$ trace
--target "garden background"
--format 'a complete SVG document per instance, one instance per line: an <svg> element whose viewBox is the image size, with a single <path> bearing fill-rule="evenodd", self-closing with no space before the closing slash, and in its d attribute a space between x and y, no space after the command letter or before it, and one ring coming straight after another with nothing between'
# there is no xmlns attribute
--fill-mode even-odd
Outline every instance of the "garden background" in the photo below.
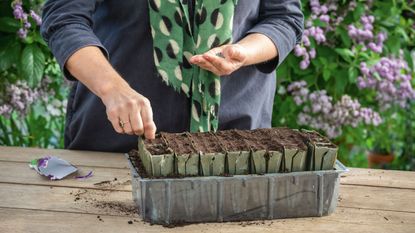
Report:
<svg viewBox="0 0 415 233"><path fill-rule="evenodd" d="M340 146L339 159L348 166L359 167L368 167L367 153L371 151L380 154L394 154L393 163L380 165L384 168L407 170L415 170L415 93L414 89L415 43L415 2L394 0L362 1L329 0L325 1L311 0L303 0L302 4L305 17L305 29L302 43L296 46L293 52L277 70L278 84L274 107L273 126L284 126L315 129L334 140ZM62 148L67 93L71 84L63 78L56 62L42 38L39 29L42 22L40 16L43 0L26 0L20 1L0 0L0 145L51 148Z"/></svg>

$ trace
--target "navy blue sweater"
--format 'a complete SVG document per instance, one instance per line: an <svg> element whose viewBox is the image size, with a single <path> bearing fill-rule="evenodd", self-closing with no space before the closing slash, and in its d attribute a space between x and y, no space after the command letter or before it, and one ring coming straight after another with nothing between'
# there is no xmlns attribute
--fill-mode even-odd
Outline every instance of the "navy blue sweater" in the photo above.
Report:
<svg viewBox="0 0 415 233"><path fill-rule="evenodd" d="M157 76L153 58L152 41L150 30L147 0L48 0L44 6L43 15L42 35L47 42L67 78L75 81L69 97L65 133L65 147L71 149L125 152L137 147L137 137L117 134L107 119L105 107L100 99L91 92L64 68L66 61L74 52L83 47L92 45L100 48L113 66L132 88L149 99L153 108L154 118L158 131L175 132L189 131L190 104L186 96L165 85ZM303 17L298 0L240 0L235 10L233 32L234 42L251 33L262 33L273 41L279 52L279 57L265 63L244 67L230 75L221 78L222 89L221 104L219 111L219 129L237 128L242 129L265 128L271 126L272 109L276 86L275 70L301 38L303 27Z"/></svg>

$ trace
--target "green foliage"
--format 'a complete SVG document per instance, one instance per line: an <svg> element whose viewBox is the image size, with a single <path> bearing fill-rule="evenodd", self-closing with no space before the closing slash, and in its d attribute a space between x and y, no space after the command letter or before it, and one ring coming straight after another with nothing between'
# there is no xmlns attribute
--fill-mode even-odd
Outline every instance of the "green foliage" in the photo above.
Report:
<svg viewBox="0 0 415 233"><path fill-rule="evenodd" d="M17 31L25 26L23 20L15 19L13 15L13 5L19 1L1 1L0 10L0 121L0 145L17 146L27 146L49 148L63 148L63 137L65 106L68 90L68 86L64 81L56 61L40 35L39 28L29 14L28 19L31 25L26 36L22 38L18 36ZM31 10L38 12L43 1L25 1L23 3L23 9L27 14Z"/></svg>
<svg viewBox="0 0 415 233"><path fill-rule="evenodd" d="M360 69L360 65L363 61L370 66L374 65L383 57L398 57L403 54L403 58L408 64L412 77L414 77L415 37L415 7L412 1L372 1L372 5L368 5L367 1L356 1L355 8L350 11L349 6L355 1L336 1L336 15L329 13L330 23L324 23L317 19L311 19L313 13L309 0L303 0L302 4L306 22L324 29L327 41L319 44L315 39L311 39L311 44L308 48L315 48L316 56L305 70L300 68L301 57L290 54L277 71L278 89L274 103L273 126L287 126L295 128L307 127L298 123L298 117L303 108L296 104L291 94L284 89L295 81L307 81L307 88L311 91L326 90L329 96L333 97L333 102L340 100L343 95L347 95L359 101L362 106L370 108L380 113L383 123L378 126L372 126L363 124L356 127L348 126L342 126L342 134L334 139L340 145L340 159L350 166L367 166L366 151L375 150L391 151L397 156L391 168L402 169L415 169L414 122L414 103L410 103L408 107L394 106L384 111L376 98L377 90L358 89L358 77L362 75ZM349 34L348 25L361 25L360 20L365 15L373 15L375 19L373 32L383 32L388 34L381 53L376 53L353 41ZM332 23L340 17L344 19L339 23ZM320 1L321 5L330 1ZM415 86L414 78L412 78L412 86ZM329 24L333 29L326 29Z"/></svg>

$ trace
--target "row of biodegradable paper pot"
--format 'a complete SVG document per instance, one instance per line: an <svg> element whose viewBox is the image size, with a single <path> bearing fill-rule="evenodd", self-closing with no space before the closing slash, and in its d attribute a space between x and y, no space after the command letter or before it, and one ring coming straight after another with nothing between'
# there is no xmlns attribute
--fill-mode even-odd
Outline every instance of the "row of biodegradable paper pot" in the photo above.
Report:
<svg viewBox="0 0 415 233"><path fill-rule="evenodd" d="M260 174L320 170L329 170L333 169L337 156L337 147L326 139L313 131L301 130L302 135L313 135L321 138L310 137L304 141L307 149L283 147L282 151L255 150L251 149L244 151L228 151L216 153L205 153L201 151L191 154L177 154L173 152L167 154L153 155L147 150L145 141L140 138L138 144L139 156L148 176L153 178L160 177L189 176L210 176L233 175Z"/></svg>

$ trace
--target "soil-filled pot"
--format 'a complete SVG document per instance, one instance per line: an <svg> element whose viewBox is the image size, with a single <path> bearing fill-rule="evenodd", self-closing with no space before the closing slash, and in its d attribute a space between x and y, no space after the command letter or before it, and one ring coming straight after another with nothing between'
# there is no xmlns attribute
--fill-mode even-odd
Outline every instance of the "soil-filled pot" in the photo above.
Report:
<svg viewBox="0 0 415 233"><path fill-rule="evenodd" d="M143 139L139 137L138 145L139 153L141 161L142 161L147 173L150 175L158 177L159 176L171 176L174 172L174 155L171 150L169 150L163 141L159 134L152 144L145 144Z"/></svg>
<svg viewBox="0 0 415 233"><path fill-rule="evenodd" d="M390 164L391 164L394 159L394 154L391 153L387 154L383 154L378 152L370 151L368 154L367 159L368 157L368 164L369 168L385 168Z"/></svg>

